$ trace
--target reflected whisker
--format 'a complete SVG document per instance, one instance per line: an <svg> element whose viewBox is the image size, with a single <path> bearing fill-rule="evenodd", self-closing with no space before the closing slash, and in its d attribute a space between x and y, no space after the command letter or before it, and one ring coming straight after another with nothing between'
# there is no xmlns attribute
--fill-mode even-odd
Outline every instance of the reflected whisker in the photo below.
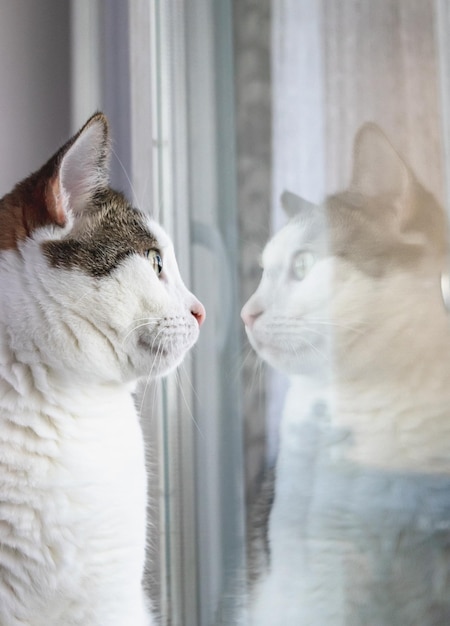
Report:
<svg viewBox="0 0 450 626"><path fill-rule="evenodd" d="M358 334L365 335L367 331L356 327L345 324L323 320L310 319L312 320L307 320L311 323L340 328L354 332Z"/></svg>
<svg viewBox="0 0 450 626"><path fill-rule="evenodd" d="M235 370L233 374L232 382L235 383L238 381L240 376L242 375L243 371L248 364L251 357L255 352L251 346L246 346L246 354L242 359L242 354L239 358L240 362Z"/></svg>

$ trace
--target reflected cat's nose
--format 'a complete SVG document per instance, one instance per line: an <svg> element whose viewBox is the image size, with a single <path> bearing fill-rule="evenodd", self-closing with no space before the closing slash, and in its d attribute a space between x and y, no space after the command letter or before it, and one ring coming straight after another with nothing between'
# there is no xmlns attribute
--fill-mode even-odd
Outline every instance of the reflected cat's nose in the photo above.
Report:
<svg viewBox="0 0 450 626"><path fill-rule="evenodd" d="M241 317L244 323L247 328L251 329L256 319L261 315L261 311L256 311L248 305L248 303L241 309Z"/></svg>
<svg viewBox="0 0 450 626"><path fill-rule="evenodd" d="M201 303L200 301L196 300L191 306L191 312L192 314L196 319L199 325L200 327L204 321L206 317L206 312L204 307Z"/></svg>

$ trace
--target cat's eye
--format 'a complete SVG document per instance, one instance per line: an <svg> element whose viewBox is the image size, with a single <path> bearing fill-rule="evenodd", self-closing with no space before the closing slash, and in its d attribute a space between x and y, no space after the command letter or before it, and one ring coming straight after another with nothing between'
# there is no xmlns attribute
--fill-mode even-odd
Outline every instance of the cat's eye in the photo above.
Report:
<svg viewBox="0 0 450 626"><path fill-rule="evenodd" d="M152 249L146 250L144 254L150 261L154 270L157 275L161 274L163 267L162 257L157 250Z"/></svg>
<svg viewBox="0 0 450 626"><path fill-rule="evenodd" d="M315 258L312 252L303 250L296 253L292 261L292 274L295 279L300 281L304 279L307 275L313 266L315 262Z"/></svg>

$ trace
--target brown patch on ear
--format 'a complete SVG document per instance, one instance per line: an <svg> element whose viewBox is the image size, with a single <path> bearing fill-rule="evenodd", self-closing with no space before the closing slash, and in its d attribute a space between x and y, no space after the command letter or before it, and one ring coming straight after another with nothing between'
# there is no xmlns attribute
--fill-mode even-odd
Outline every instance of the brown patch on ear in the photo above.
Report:
<svg viewBox="0 0 450 626"><path fill-rule="evenodd" d="M27 235L26 229L23 222L22 211L20 207L8 204L4 198L0 204L0 250L13 249L17 247L17 241L26 237Z"/></svg>
<svg viewBox="0 0 450 626"><path fill-rule="evenodd" d="M61 207L57 202L58 196L54 194L54 189L49 189L48 176L41 170L16 186L12 192L3 197L0 201L0 250L15 249L20 241L30 236L37 228L54 224L55 225L63 226L65 222L65 216L61 216Z"/></svg>
<svg viewBox="0 0 450 626"><path fill-rule="evenodd" d="M49 225L64 226L67 220L63 187L59 177L61 163L65 156L83 134L89 131L94 124L99 125L97 133L92 140L96 149L91 163L97 175L92 178L93 182L89 188L89 174L86 185L82 186L81 194L92 196L100 189L107 186L108 134L107 120L103 114L97 113L91 117L79 132L66 142L39 170L17 185L12 191L0 200L0 250L12 249L17 248L18 242L30 236L37 228ZM89 156L89 151L85 150L83 154Z"/></svg>

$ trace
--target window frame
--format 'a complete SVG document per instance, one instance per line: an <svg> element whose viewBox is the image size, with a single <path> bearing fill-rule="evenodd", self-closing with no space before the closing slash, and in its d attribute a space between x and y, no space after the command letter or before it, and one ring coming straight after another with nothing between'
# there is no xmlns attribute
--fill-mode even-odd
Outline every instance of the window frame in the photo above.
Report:
<svg viewBox="0 0 450 626"><path fill-rule="evenodd" d="M151 559L148 564L147 580L157 580L155 606L165 625L204 626L219 622L233 610L234 600L231 591L237 570L244 572L245 530L242 427L239 380L232 372L240 348L237 267L228 261L237 251L237 210L235 196L233 67L232 46L232 2L208 0L169 3L152 0L128 0L125 10L121 0L71 0L72 38L73 129L77 129L94 110L103 109L110 119L113 136L113 183L117 179L138 207L155 217L171 235L184 281L197 294L202 291L210 302L203 338L178 372L155 384L145 385L137 403L144 407L142 425L147 442L151 449L149 478ZM214 268L210 274L198 277L198 260ZM225 320L217 308L217 299L222 295L227 303ZM213 384L204 379L211 359L215 377ZM217 293L217 282L225 284L225 294ZM228 507L229 520L225 523L222 507Z"/></svg>

